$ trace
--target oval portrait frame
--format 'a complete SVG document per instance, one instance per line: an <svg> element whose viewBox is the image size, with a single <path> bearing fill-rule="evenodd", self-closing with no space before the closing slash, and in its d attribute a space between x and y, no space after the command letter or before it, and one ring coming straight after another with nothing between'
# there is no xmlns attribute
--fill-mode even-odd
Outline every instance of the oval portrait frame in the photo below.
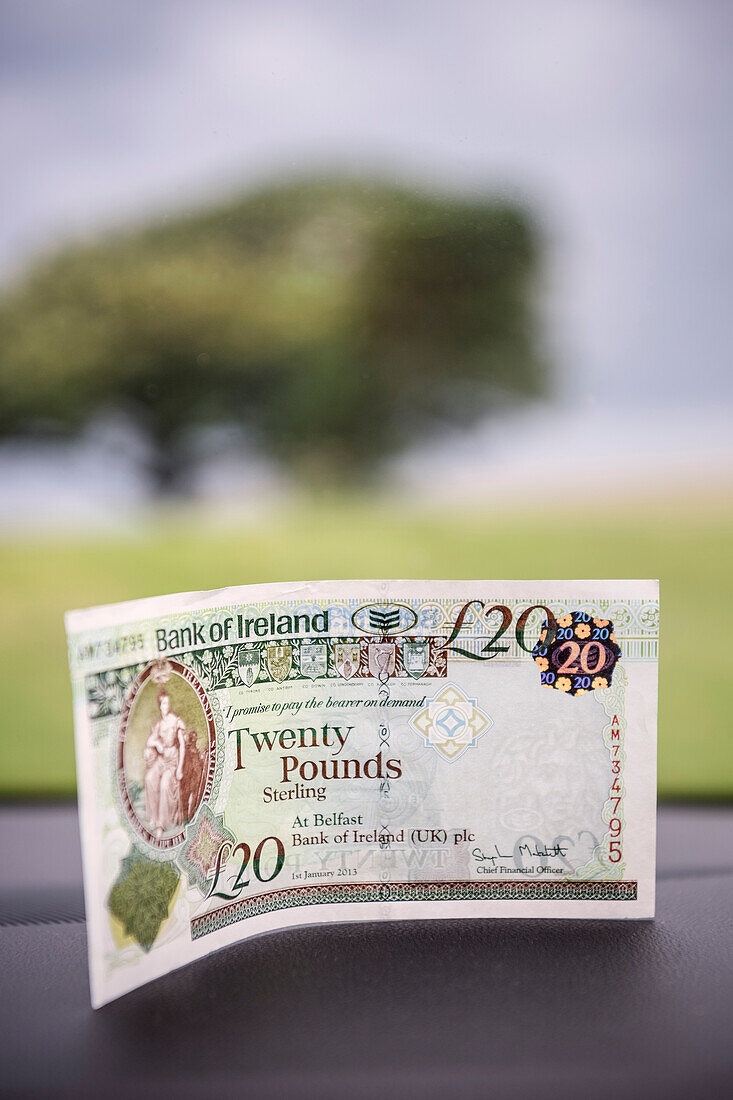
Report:
<svg viewBox="0 0 733 1100"><path fill-rule="evenodd" d="M136 835L156 850L164 852L179 846L184 841L188 821L172 836L156 837L139 818L132 803L125 773L125 750L130 719L137 696L145 684L151 679L163 687L173 674L178 675L193 689L201 705L206 722L206 731L208 739L208 758L203 792L193 814L192 820L211 795L215 773L217 752L215 723L212 708L202 685L190 668L173 659L154 660L140 672L133 682L126 696L121 714L116 746L116 782L118 794L124 810L126 819Z"/></svg>

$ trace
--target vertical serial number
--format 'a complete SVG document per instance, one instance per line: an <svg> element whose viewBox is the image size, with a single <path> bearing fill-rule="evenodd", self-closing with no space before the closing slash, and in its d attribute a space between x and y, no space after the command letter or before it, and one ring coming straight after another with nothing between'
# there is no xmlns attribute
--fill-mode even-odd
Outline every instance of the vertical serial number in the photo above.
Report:
<svg viewBox="0 0 733 1100"><path fill-rule="evenodd" d="M620 733L620 726L618 715L613 715L610 737L611 741L611 763L613 778L610 789L611 816L608 824L610 833L609 848L609 861L616 864L621 861L623 853L622 842L623 823L619 810L622 800L623 790Z"/></svg>

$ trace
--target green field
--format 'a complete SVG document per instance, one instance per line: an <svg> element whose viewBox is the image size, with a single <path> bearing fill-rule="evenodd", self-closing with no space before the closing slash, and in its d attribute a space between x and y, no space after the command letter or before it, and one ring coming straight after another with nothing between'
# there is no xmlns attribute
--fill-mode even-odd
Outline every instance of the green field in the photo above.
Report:
<svg viewBox="0 0 733 1100"><path fill-rule="evenodd" d="M662 616L660 681L659 788L662 797L733 797L733 740L728 709L729 660L726 644L732 591L733 516L727 502L684 499L626 506L570 507L570 495L563 494L556 510L487 511L450 515L422 515L393 507L324 504L255 523L224 527L195 513L173 512L131 535L5 538L0 544L2 723L0 730L0 794L7 796L72 795L75 782L71 706L62 615L66 609L156 594L270 580L363 577L478 578L660 577Z"/></svg>

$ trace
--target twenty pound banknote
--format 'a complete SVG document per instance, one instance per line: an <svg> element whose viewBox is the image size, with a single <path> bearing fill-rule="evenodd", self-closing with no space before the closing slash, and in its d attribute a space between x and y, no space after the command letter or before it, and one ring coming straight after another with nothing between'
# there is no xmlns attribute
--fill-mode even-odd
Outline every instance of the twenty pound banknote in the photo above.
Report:
<svg viewBox="0 0 733 1100"><path fill-rule="evenodd" d="M67 623L72 678L92 997L95 1006L227 944L265 931L318 922L387 919L494 917L650 918L654 913L656 733L659 602L656 581L348 581L271 584L157 598L69 613Z"/></svg>

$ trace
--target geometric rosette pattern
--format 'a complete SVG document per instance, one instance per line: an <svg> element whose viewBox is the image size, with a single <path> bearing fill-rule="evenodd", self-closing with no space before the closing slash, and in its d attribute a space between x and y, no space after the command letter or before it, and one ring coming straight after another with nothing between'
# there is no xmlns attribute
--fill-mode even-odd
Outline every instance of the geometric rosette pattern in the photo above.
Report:
<svg viewBox="0 0 733 1100"><path fill-rule="evenodd" d="M214 871L219 850L225 841L233 842L235 838L232 832L224 825L223 814L214 814L206 803L196 821L188 830L186 839L178 857L180 865L186 873L191 884L206 893L208 880Z"/></svg>
<svg viewBox="0 0 733 1100"><path fill-rule="evenodd" d="M109 911L122 925L126 934L131 936L146 952L150 950L168 913L169 906L179 881L179 876L172 865L151 860L134 848L122 861L120 873L110 893L107 904Z"/></svg>

